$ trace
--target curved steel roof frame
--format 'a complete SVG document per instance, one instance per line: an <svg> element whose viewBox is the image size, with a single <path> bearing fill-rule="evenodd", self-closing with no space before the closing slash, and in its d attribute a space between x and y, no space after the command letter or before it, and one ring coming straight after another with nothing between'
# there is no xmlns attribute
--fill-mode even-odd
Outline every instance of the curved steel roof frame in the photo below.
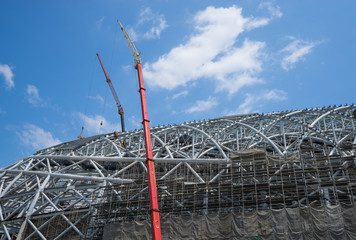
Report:
<svg viewBox="0 0 356 240"><path fill-rule="evenodd" d="M115 188L112 186L142 186L146 180L145 155L144 141L142 129L118 134L116 138L113 133L105 134L61 144L38 151L34 155L27 157L8 167L0 169L0 231L1 239L12 239L18 237L30 238L35 235L42 239L58 239L73 231L82 238L91 239L98 231L89 219L93 218L98 210L97 206L106 201L105 188ZM263 148L271 159L285 159L289 154L300 155L300 149L306 144L313 146L323 146L323 150L328 156L337 154L351 158L355 157L356 128L352 113L356 108L355 104L337 107L319 108L263 114L238 115L203 121L195 121L177 125L156 127L151 128L154 161L158 164L156 177L160 181L181 181L185 184L217 184L221 175L232 166L236 166L246 171L239 163L232 165L231 158L233 152L242 152L250 149ZM271 172L270 181L278 178L280 172L287 168L288 162ZM55 233L48 233L50 225L60 219L64 224ZM115 199L124 199L127 192L115 189ZM158 183L161 190L168 196L173 196L171 191ZM138 194L129 199L138 199L148 188L142 187ZM302 169L304 165L293 160L295 168ZM336 178L345 170L341 169L334 174ZM307 173L311 179L319 179L316 175ZM175 199L181 206L185 204L184 200ZM82 227L83 223L89 224L85 232ZM304 198L297 204L304 204ZM306 161L305 166L313 165ZM262 181L256 178L255 183Z"/></svg>

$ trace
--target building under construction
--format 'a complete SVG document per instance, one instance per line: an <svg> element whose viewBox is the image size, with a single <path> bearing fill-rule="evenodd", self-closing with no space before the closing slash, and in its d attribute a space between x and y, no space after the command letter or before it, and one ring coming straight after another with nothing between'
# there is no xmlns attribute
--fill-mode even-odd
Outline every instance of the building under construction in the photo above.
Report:
<svg viewBox="0 0 356 240"><path fill-rule="evenodd" d="M262 114L237 115L204 121L197 121L151 129L152 143L156 172L157 188L163 239L356 239L356 105L339 106ZM0 170L0 236L4 239L150 239L150 207L143 130L138 130L118 134L110 133L77 140L44 149L9 166Z"/></svg>

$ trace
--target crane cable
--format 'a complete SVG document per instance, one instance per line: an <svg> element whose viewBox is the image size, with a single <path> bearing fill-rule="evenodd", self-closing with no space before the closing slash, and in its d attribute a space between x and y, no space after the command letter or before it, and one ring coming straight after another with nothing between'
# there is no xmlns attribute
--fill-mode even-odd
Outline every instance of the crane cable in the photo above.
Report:
<svg viewBox="0 0 356 240"><path fill-rule="evenodd" d="M111 53L112 51L110 62L108 73L111 74L111 70L113 61L114 52L116 47L117 31L117 24L116 24L114 37L112 50ZM102 116L105 116L106 105L106 101L108 89L108 87L106 87L105 95L104 100L104 105L102 113ZM103 125L103 121L100 122L100 127L104 126Z"/></svg>
<svg viewBox="0 0 356 240"><path fill-rule="evenodd" d="M94 65L96 60L94 56L92 63L91 70L90 74L89 94L86 98L86 102L84 112L85 117L87 114L88 107L89 97L92 91L93 84L94 78L93 76L94 72ZM85 127L85 122L83 118L82 121L82 125L80 135L76 138L81 139L86 138L82 135Z"/></svg>
<svg viewBox="0 0 356 240"><path fill-rule="evenodd" d="M109 71L108 70L109 74L111 74L111 70L112 66L114 53L116 48L117 36L117 29L118 27L116 23L115 27L115 31L113 44L111 58L110 60Z"/></svg>
<svg viewBox="0 0 356 240"><path fill-rule="evenodd" d="M101 116L104 118L103 116L105 116L106 105L106 101L108 89L106 86L105 90L104 101L103 105L104 103L103 109L102 107L102 112ZM100 127L99 127L100 129L103 125L103 120L100 121Z"/></svg>

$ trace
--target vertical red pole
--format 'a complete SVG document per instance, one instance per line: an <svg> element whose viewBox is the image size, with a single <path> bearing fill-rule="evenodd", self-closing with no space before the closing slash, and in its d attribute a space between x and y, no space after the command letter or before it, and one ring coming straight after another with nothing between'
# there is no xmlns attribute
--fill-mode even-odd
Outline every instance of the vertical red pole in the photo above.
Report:
<svg viewBox="0 0 356 240"><path fill-rule="evenodd" d="M141 65L139 62L136 66L138 74L139 86L140 87L139 91L141 99L142 112L143 120L143 126L145 138L146 154L146 160L148 172L148 176L150 197L150 209L152 230L153 240L160 240L162 239L161 235L161 231L159 211L157 191L155 173L154 162L153 158L151 137L150 132L149 121L147 111L147 107L145 91L142 73Z"/></svg>

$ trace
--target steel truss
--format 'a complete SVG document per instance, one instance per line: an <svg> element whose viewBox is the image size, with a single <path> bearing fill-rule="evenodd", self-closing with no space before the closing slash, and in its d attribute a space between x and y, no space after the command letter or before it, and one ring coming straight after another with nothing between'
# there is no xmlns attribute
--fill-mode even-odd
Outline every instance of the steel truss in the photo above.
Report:
<svg viewBox="0 0 356 240"><path fill-rule="evenodd" d="M189 214L204 214L211 212L245 211L256 209L272 209L288 207L334 204L355 204L356 168L355 160L356 150L355 105L338 106L263 114L239 115L204 121L197 121L171 126L155 127L151 129L153 152L155 163L160 207L162 219L176 215ZM117 138L111 133L65 143L42 150L6 168L0 169L0 231L1 239L93 239L102 236L103 226L109 222L145 219L149 217L149 201L146 172L143 130L122 133Z"/></svg>

